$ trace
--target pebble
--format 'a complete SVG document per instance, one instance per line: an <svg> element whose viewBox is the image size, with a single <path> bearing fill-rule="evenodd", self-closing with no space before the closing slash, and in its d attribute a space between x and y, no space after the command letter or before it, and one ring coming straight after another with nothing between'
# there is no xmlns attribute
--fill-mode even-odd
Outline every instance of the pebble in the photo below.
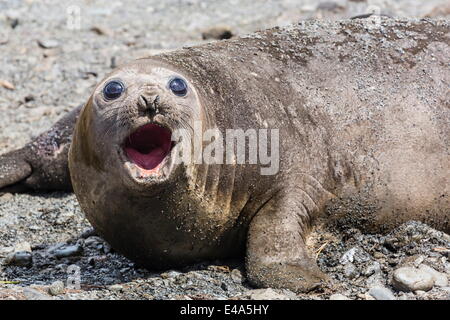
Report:
<svg viewBox="0 0 450 320"><path fill-rule="evenodd" d="M171 270L160 274L161 278L165 279L174 278L182 274L183 273L173 270Z"/></svg>
<svg viewBox="0 0 450 320"><path fill-rule="evenodd" d="M91 228L87 228L81 233L80 237L86 239L93 236L96 236L97 234L95 230L96 229Z"/></svg>
<svg viewBox="0 0 450 320"><path fill-rule="evenodd" d="M59 43L58 41L53 39L48 39L50 40L38 40L38 44L41 48L48 49L59 47Z"/></svg>
<svg viewBox="0 0 450 320"><path fill-rule="evenodd" d="M96 248L99 244L102 245L103 241L102 239L96 236L90 236L84 241L84 245L87 247L89 247ZM103 246L102 247L103 249Z"/></svg>
<svg viewBox="0 0 450 320"><path fill-rule="evenodd" d="M108 288L108 290L113 291L123 291L124 287L123 286L118 284L113 284L115 285L110 285Z"/></svg>
<svg viewBox="0 0 450 320"><path fill-rule="evenodd" d="M347 264L347 263L355 261L354 260L354 256L356 253L357 249L358 248L354 247L350 249L343 254L339 262L343 265Z"/></svg>
<svg viewBox="0 0 450 320"><path fill-rule="evenodd" d="M112 30L106 27L102 26L92 26L90 30L98 35L111 36L113 34Z"/></svg>
<svg viewBox="0 0 450 320"><path fill-rule="evenodd" d="M9 254L6 258L4 262L5 265L9 265L25 267L31 267L33 263L33 260L31 252L25 251L20 251L18 252L14 252Z"/></svg>
<svg viewBox="0 0 450 320"><path fill-rule="evenodd" d="M231 278L235 284L241 284L243 281L243 276L240 270L238 269L233 269L230 274Z"/></svg>
<svg viewBox="0 0 450 320"><path fill-rule="evenodd" d="M207 267L207 270L217 272L231 272L230 267L225 265L226 266L218 265L211 265Z"/></svg>
<svg viewBox="0 0 450 320"><path fill-rule="evenodd" d="M329 300L352 300L347 297L347 296L340 294L334 294L329 297Z"/></svg>
<svg viewBox="0 0 450 320"><path fill-rule="evenodd" d="M6 89L11 90L15 90L15 86L10 82L6 80L1 80L0 78L0 86Z"/></svg>
<svg viewBox="0 0 450 320"><path fill-rule="evenodd" d="M228 291L230 289L228 284L226 282L222 282L220 286L224 291Z"/></svg>
<svg viewBox="0 0 450 320"><path fill-rule="evenodd" d="M30 243L26 242L21 242L15 245L14 250L16 252L20 252L24 251L25 252L31 252L32 250Z"/></svg>
<svg viewBox="0 0 450 320"><path fill-rule="evenodd" d="M11 265L24 267L28 267L32 266L33 260L31 251L32 251L31 245L27 242L20 242L15 245L13 251L8 254L4 261L5 266L6 265Z"/></svg>
<svg viewBox="0 0 450 320"><path fill-rule="evenodd" d="M445 287L449 284L448 283L447 275L443 273L437 271L431 267L427 265L423 264L422 263L419 267L419 269L431 275L434 281L434 285L440 287Z"/></svg>
<svg viewBox="0 0 450 320"><path fill-rule="evenodd" d="M220 40L228 39L233 38L234 34L230 28L226 26L216 26L202 32L202 39L205 40L211 40L209 39Z"/></svg>
<svg viewBox="0 0 450 320"><path fill-rule="evenodd" d="M29 300L51 300L52 298L48 295L45 294L38 290L28 287L27 287L23 289L23 293L26 299Z"/></svg>
<svg viewBox="0 0 450 320"><path fill-rule="evenodd" d="M368 293L377 300L396 300L396 298L392 292L392 291L387 288L383 287L374 287L370 289Z"/></svg>
<svg viewBox="0 0 450 320"><path fill-rule="evenodd" d="M426 293L427 292L422 290L418 290L414 292L416 295L420 297L425 295Z"/></svg>
<svg viewBox="0 0 450 320"><path fill-rule="evenodd" d="M420 269L409 267L402 267L395 270L393 276L392 283L395 289L406 292L413 291L419 291L417 290L426 291L431 290L434 284L434 280L432 276L428 273Z"/></svg>
<svg viewBox="0 0 450 320"><path fill-rule="evenodd" d="M101 264L107 261L107 256L103 255L99 256L93 256L88 258L88 264L93 266L99 263L100 264Z"/></svg>
<svg viewBox="0 0 450 320"><path fill-rule="evenodd" d="M48 289L48 291L52 296L56 296L61 294L64 293L64 283L61 281L56 281L52 283Z"/></svg>
<svg viewBox="0 0 450 320"><path fill-rule="evenodd" d="M360 294L359 297L365 300L376 300L373 296L368 293L363 293L365 294Z"/></svg>
<svg viewBox="0 0 450 320"><path fill-rule="evenodd" d="M246 295L252 300L290 300L290 297L286 295L282 294L279 293L270 288L266 288L268 289L258 289L252 290Z"/></svg>
<svg viewBox="0 0 450 320"><path fill-rule="evenodd" d="M365 277L366 276L370 276L375 274L379 274L383 271L381 271L381 266L379 262L375 261L372 264L368 265L364 272Z"/></svg>
<svg viewBox="0 0 450 320"><path fill-rule="evenodd" d="M358 275L358 271L353 263L348 263L344 266L344 270L343 271L345 276L350 279L356 278Z"/></svg>
<svg viewBox="0 0 450 320"><path fill-rule="evenodd" d="M0 196L0 201L4 202L12 200L14 198L13 194L9 193L5 193L1 195Z"/></svg>
<svg viewBox="0 0 450 320"><path fill-rule="evenodd" d="M64 258L69 257L76 256L80 255L83 251L82 247L78 245L69 245L71 246L66 246L55 250L54 252L53 250L53 255L57 258Z"/></svg>

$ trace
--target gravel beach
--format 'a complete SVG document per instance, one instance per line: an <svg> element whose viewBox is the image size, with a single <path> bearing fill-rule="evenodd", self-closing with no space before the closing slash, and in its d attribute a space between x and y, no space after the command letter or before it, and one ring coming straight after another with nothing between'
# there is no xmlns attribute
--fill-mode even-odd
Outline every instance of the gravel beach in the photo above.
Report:
<svg viewBox="0 0 450 320"><path fill-rule="evenodd" d="M246 281L243 261L209 261L182 269L155 273L141 268L117 253L92 230L72 193L7 194L0 194L0 299L191 299L196 300L209 299L368 300L409 300L450 299L450 236L417 222L409 222L386 234L363 234L357 229L342 229L337 226L318 226L313 232L309 245L317 260L319 267L330 276L330 285L312 293L298 295L287 290L253 289ZM86 101L95 85L116 66L137 58L228 37L242 35L269 27L310 19L346 19L378 9L380 13L395 17L450 18L450 6L447 0L386 0L306 1L284 0L273 1L225 0L110 1L0 0L0 144L0 154L22 146L31 139L47 129L66 112Z"/></svg>

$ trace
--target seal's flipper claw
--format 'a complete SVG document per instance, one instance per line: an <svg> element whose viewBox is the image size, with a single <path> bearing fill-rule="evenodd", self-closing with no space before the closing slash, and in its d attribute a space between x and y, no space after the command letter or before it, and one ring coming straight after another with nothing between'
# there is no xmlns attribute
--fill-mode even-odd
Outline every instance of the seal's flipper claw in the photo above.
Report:
<svg viewBox="0 0 450 320"><path fill-rule="evenodd" d="M0 156L0 192L9 192L15 190L23 190L23 188L16 188L16 185L23 181L27 178L32 174L32 167L22 156L20 149Z"/></svg>

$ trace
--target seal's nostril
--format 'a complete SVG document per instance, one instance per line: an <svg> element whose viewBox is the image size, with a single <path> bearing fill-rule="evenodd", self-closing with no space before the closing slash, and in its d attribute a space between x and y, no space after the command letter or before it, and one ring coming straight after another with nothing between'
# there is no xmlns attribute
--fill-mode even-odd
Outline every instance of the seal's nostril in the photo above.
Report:
<svg viewBox="0 0 450 320"><path fill-rule="evenodd" d="M159 99L159 96L157 96L153 99L150 99L144 95L141 95L140 98L140 103L139 103L145 111L155 112L156 110L156 104Z"/></svg>
<svg viewBox="0 0 450 320"><path fill-rule="evenodd" d="M141 96L141 97L143 101L145 106L148 107L149 104L148 101L145 96Z"/></svg>

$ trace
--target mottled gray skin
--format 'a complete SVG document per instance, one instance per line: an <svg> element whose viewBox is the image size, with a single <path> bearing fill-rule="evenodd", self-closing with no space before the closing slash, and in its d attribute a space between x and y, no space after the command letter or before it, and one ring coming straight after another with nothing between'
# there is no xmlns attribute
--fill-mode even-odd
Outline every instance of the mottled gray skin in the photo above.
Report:
<svg viewBox="0 0 450 320"><path fill-rule="evenodd" d="M29 190L56 190L71 191L72 189L68 164L68 153L76 120L83 106L80 105L66 115L60 120L49 130L40 135L34 140L22 148L0 156L0 192L21 192Z"/></svg>
<svg viewBox="0 0 450 320"><path fill-rule="evenodd" d="M120 68L107 78L135 74L137 83L142 85L146 75L154 76L154 67L160 66L184 77L195 90L190 115L184 121L204 120L204 129L218 127L221 131L232 128L280 128L280 172L274 176L260 175L260 165L180 165L171 167L160 177L140 180L116 160L116 142L135 126L138 118L140 89L126 96L136 102L114 110L116 119L126 119L132 125L112 128L115 133L106 141L101 111L104 105L96 100L103 81L84 108L78 121L70 154L70 170L75 193L90 222L113 247L132 259L150 268L169 268L206 260L246 254L247 277L255 286L288 288L297 292L311 290L325 278L310 257L305 243L312 224L321 222L360 227L364 231L385 231L411 219L424 221L446 232L450 231L449 183L450 179L450 120L449 97L450 71L449 23L444 21L399 21L382 19L381 28L369 28L368 22L357 20L332 23L322 22L306 22L286 28L275 28L231 41L224 41L176 51L131 63ZM182 106L158 86L149 95L161 94L168 100L160 116L173 129L177 127Z"/></svg>

